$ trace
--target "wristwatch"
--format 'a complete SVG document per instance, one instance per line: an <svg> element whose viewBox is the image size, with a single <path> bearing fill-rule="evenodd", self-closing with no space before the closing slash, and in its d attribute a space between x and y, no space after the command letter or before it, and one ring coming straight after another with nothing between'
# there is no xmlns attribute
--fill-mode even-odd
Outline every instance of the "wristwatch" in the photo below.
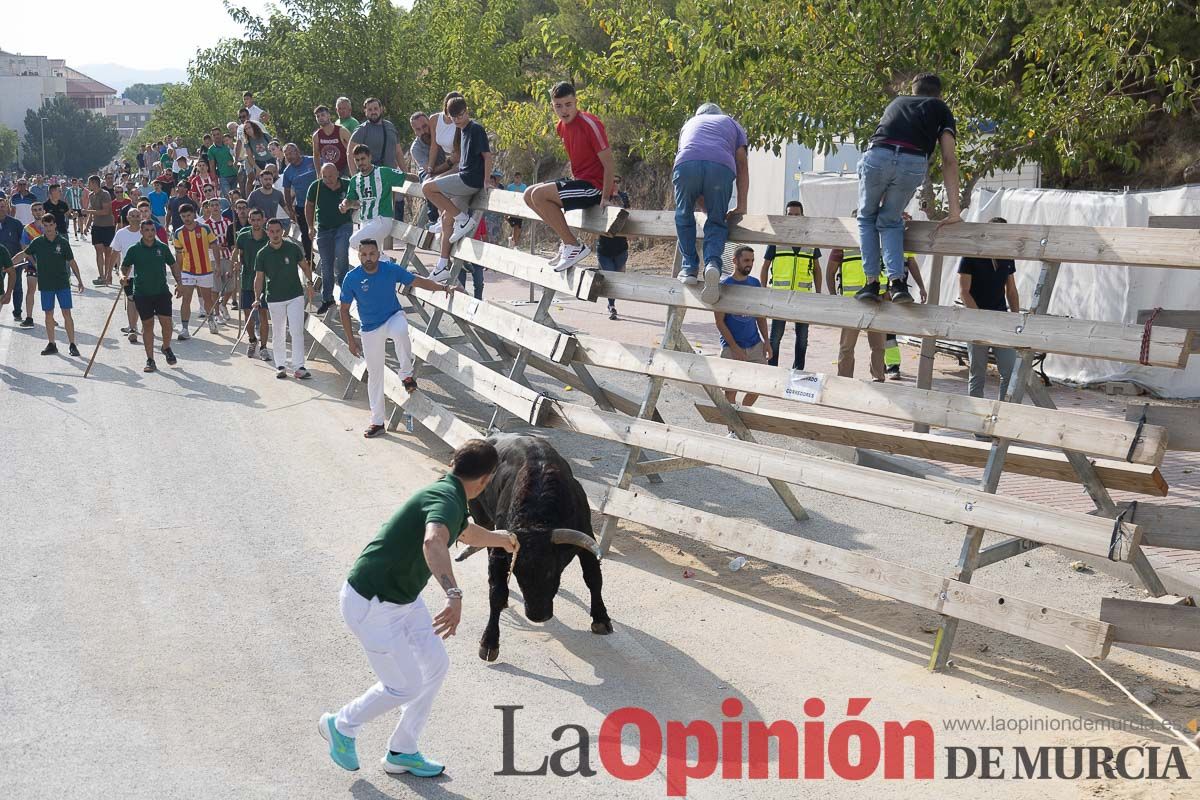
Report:
<svg viewBox="0 0 1200 800"><path fill-rule="evenodd" d="M463 593L461 589L456 587L453 587L446 590L446 596L449 601L455 599L462 600L463 598Z"/></svg>

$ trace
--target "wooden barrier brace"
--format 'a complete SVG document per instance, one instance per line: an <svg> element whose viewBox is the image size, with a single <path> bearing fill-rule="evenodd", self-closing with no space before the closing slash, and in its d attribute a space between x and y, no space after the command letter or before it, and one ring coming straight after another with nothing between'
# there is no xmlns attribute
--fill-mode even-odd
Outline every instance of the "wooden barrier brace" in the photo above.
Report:
<svg viewBox="0 0 1200 800"><path fill-rule="evenodd" d="M922 422L953 429L1057 447L1064 447L1103 457L1124 459L1134 443L1138 425L1133 423L1044 409L1026 405L986 400L892 384L870 384L851 378L822 374L823 385L816 404L864 412L905 421ZM620 343L577 333L576 359L592 366L665 377L674 380L750 392L791 400L792 371L770 366ZM1165 451L1165 435L1159 427L1144 426L1132 454L1134 463L1160 464Z"/></svg>
<svg viewBox="0 0 1200 800"><path fill-rule="evenodd" d="M1068 644L1091 658L1105 658L1112 639L1111 626L1103 622L1051 608L891 562L780 532L753 522L728 519L707 512L654 498L636 490L625 490L583 482L599 512L692 538L706 543L768 561L864 590L1061 649Z"/></svg>
<svg viewBox="0 0 1200 800"><path fill-rule="evenodd" d="M1100 616L1102 621L1113 626L1113 642L1126 643L1190 651L1200 651L1200 609L1192 606L1110 598L1106 597L1101 600Z"/></svg>
<svg viewBox="0 0 1200 800"><path fill-rule="evenodd" d="M1157 425L1166 429L1166 443L1169 450L1184 451L1200 451L1200 409L1190 407L1142 404L1127 406L1124 419L1136 423L1144 419L1146 426Z"/></svg>
<svg viewBox="0 0 1200 800"><path fill-rule="evenodd" d="M1127 514L1126 518L1144 528L1143 545L1188 550L1200 550L1200 509L1194 507L1157 505L1139 502Z"/></svg>
<svg viewBox="0 0 1200 800"><path fill-rule="evenodd" d="M1132 363L1140 363L1143 332L1142 326L1074 319L1036 314L1022 314L919 304L867 303L843 297L802 292L785 292L753 287L723 286L720 300L712 305L701 302L699 287L683 286L674 279L640 274L606 272L599 278L599 296L622 300L795 321L916 336L987 343L999 346ZM1192 331L1173 328L1154 328L1151 333L1148 364L1181 369L1190 354Z"/></svg>
<svg viewBox="0 0 1200 800"><path fill-rule="evenodd" d="M746 424L754 430L935 461L984 468L990 449L987 442L912 432L898 429L775 410L738 408ZM1095 469L1105 485L1111 489L1161 497L1168 495L1168 486L1158 467L1113 460L1102 459L1095 462ZM1080 483L1080 478L1063 452L1011 446L1005 464L1006 471L1066 482ZM708 423L723 424L723 417L714 406L697 403L696 408ZM1147 531L1143 543L1148 545L1150 535Z"/></svg>

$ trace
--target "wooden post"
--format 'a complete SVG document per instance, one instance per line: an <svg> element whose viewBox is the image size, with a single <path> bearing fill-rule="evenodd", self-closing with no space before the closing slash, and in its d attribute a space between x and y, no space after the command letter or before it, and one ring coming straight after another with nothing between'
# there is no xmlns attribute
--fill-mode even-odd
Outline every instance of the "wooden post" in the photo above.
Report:
<svg viewBox="0 0 1200 800"><path fill-rule="evenodd" d="M916 384L918 388L927 389L931 388L933 371L936 352L936 337L923 337L921 345L918 366L917 380ZM940 304L941 285L944 257L940 255L933 255L931 261L930 274L926 277L927 293L927 304ZM913 426L913 431L919 433L926 433L930 432L930 426L926 423L917 422Z"/></svg>

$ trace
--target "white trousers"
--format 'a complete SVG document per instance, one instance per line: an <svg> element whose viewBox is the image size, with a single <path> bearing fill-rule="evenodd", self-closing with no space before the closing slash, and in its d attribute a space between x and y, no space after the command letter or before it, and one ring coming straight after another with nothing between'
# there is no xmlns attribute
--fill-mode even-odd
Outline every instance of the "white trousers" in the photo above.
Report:
<svg viewBox="0 0 1200 800"><path fill-rule="evenodd" d="M304 366L304 323L305 295L287 301L279 302L268 302L268 307L274 328L272 337L273 357L276 368L285 367L286 341L287 333L291 334L291 360L286 363L290 369L295 370Z"/></svg>
<svg viewBox="0 0 1200 800"><path fill-rule="evenodd" d="M383 425L385 421L385 400L386 342L390 338L394 343L399 365L397 372L401 379L411 376L413 372L411 346L405 314L402 310L397 312L382 325L371 331L362 331L360 335L368 372L368 395L373 425Z"/></svg>
<svg viewBox="0 0 1200 800"><path fill-rule="evenodd" d="M387 239L391 234L395 220L390 217L377 216L362 223L358 230L352 234L349 243L351 248L356 248L361 241L368 238L373 239L377 242L381 251L384 247Z"/></svg>
<svg viewBox="0 0 1200 800"><path fill-rule="evenodd" d="M403 707L401 718L389 741L388 750L405 753L417 752L419 738L428 720L433 701L447 673L449 661L443 642L434 632L431 615L420 597L411 604L401 605L363 598L346 582L341 591L341 613L347 625L364 646L370 665L380 681L338 711L335 723L339 733L354 738L363 724L398 707Z"/></svg>

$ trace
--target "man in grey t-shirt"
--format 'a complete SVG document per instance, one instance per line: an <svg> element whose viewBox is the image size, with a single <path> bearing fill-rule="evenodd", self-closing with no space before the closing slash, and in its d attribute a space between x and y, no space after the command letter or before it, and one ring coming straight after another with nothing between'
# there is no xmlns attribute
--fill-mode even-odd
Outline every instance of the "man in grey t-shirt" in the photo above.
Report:
<svg viewBox="0 0 1200 800"><path fill-rule="evenodd" d="M363 107L366 118L352 134L348 150L353 151L353 145L364 144L370 148L372 165L396 168L402 152L395 127L391 121L382 119L382 104L377 98L367 98Z"/></svg>
<svg viewBox="0 0 1200 800"><path fill-rule="evenodd" d="M247 198L247 203L251 208L260 210L267 220L282 216L280 208L285 199L282 191L274 188L275 173L268 169L260 172L259 177L260 186L252 191Z"/></svg>

